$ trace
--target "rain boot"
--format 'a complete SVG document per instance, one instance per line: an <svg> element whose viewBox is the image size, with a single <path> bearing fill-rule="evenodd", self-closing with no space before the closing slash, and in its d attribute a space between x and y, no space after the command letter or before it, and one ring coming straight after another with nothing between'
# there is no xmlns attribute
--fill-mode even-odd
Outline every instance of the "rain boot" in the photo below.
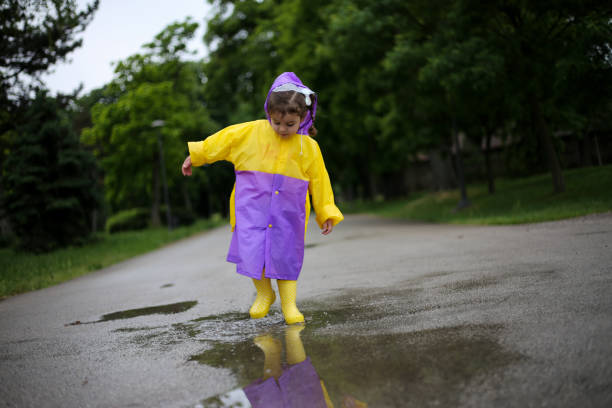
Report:
<svg viewBox="0 0 612 408"><path fill-rule="evenodd" d="M282 350L282 346L279 340L278 340L267 334L265 335L256 337L254 340L255 345L264 352L264 368L263 379L265 380L271 377L278 379L282 373L281 358Z"/></svg>
<svg viewBox="0 0 612 408"><path fill-rule="evenodd" d="M324 397L326 405L327 408L334 408L334 406L333 404L326 388L323 380L320 380L320 383ZM349 407L351 405L346 405L346 407ZM342 406L345 407L345 405Z"/></svg>
<svg viewBox="0 0 612 408"><path fill-rule="evenodd" d="M306 327L302 324L296 324L286 328L285 333L286 355L287 359L287 363L291 365L297 364L302 362L306 359L306 355L304 347L300 337L300 332Z"/></svg>
<svg viewBox="0 0 612 408"><path fill-rule="evenodd" d="M286 323L290 325L304 321L304 316L301 314L296 305L296 299L297 281L293 280L277 280L278 287L281 300L281 307Z"/></svg>
<svg viewBox="0 0 612 408"><path fill-rule="evenodd" d="M257 291L257 296L249 311L251 318L256 319L265 317L268 313L271 305L275 302L276 296L272 288L270 279L264 277L265 271L264 269L261 279L258 280L253 278L253 282Z"/></svg>

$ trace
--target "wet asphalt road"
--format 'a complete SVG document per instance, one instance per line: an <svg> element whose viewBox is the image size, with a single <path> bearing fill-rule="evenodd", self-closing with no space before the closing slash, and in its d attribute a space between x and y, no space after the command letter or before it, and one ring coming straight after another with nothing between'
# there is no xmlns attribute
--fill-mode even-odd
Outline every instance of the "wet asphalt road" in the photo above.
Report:
<svg viewBox="0 0 612 408"><path fill-rule="evenodd" d="M437 406L486 407L612 407L612 213L557 222L507 227L485 227L413 224L365 216L350 216L327 237L321 236L312 223L309 227L305 263L298 287L298 304L308 319L299 339L336 407L349 406L349 401L367 403L369 407L418 407ZM184 407L219 406L246 385L262 377L264 357L255 343L266 337L292 348L277 302L269 316L256 322L245 317L255 294L250 280L234 273L233 265L224 261L230 238L229 228L223 227L140 257L51 288L0 301L0 407Z"/></svg>

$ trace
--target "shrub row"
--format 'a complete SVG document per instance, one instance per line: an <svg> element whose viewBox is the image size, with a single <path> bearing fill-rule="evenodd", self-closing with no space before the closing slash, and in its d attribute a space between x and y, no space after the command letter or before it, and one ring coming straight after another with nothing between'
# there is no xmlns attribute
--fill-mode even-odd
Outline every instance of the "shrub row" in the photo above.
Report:
<svg viewBox="0 0 612 408"><path fill-rule="evenodd" d="M106 231L110 233L131 230L141 230L147 228L150 223L150 208L134 208L121 211L108 218L106 225ZM182 208L171 208L172 222L172 227L192 225L196 219L192 212ZM164 205L160 210L160 214L161 222L165 225L167 224L166 217L166 208Z"/></svg>

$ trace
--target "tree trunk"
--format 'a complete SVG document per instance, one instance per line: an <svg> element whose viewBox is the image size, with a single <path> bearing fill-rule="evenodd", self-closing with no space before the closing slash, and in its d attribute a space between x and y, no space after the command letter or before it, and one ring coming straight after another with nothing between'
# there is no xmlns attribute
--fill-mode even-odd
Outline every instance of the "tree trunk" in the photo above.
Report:
<svg viewBox="0 0 612 408"><path fill-rule="evenodd" d="M491 162L491 145L492 133L485 128L485 149L484 153L485 157L485 163L489 194L495 194L495 182Z"/></svg>
<svg viewBox="0 0 612 408"><path fill-rule="evenodd" d="M439 149L433 149L429 151L429 155L431 168L433 174L434 190L446 190L451 189L453 185L448 169L449 166L446 165L445 161L440 153Z"/></svg>
<svg viewBox="0 0 612 408"><path fill-rule="evenodd" d="M592 158L593 154L593 144L592 139L589 132L585 130L583 137L581 141L581 162L584 167L593 167L593 162Z"/></svg>
<svg viewBox="0 0 612 408"><path fill-rule="evenodd" d="M151 225L157 227L161 225L160 212L160 203L161 199L160 188L160 167L158 157L155 151L153 154L153 166L152 189L152 196L153 200L151 210Z"/></svg>
<svg viewBox="0 0 612 408"><path fill-rule="evenodd" d="M453 117L452 131L453 135L452 135L455 146L456 160L456 168L458 181L460 189L461 197L460 201L457 205L456 210L460 210L464 208L469 207L471 204L467 196L466 183L465 185L464 169L461 152L458 133L456 126L456 121Z"/></svg>
<svg viewBox="0 0 612 408"><path fill-rule="evenodd" d="M191 213L193 212L193 208L191 200L189 196L189 195L186 183L182 183L182 191L184 200L185 208Z"/></svg>
<svg viewBox="0 0 612 408"><path fill-rule="evenodd" d="M98 210L96 209L94 209L91 214L91 234L94 235L97 233L98 217Z"/></svg>
<svg viewBox="0 0 612 408"><path fill-rule="evenodd" d="M10 240L13 236L13 232L11 226L8 216L6 213L5 207L1 206L0 209L0 237L2 241L6 241ZM0 184L0 203L4 203L4 192L3 187L1 182Z"/></svg>
<svg viewBox="0 0 612 408"><path fill-rule="evenodd" d="M376 175L370 172L368 175L369 194L369 198L372 199L376 200L379 195L379 191L377 179Z"/></svg>
<svg viewBox="0 0 612 408"><path fill-rule="evenodd" d="M559 161L554 144L552 134L544 117L541 111L540 103L534 95L530 95L530 100L532 112L532 116L537 134L544 149L548 166L552 176L553 190L556 193L560 193L565 191L565 187L564 180Z"/></svg>
<svg viewBox="0 0 612 408"><path fill-rule="evenodd" d="M598 161L598 165L601 166L603 165L601 154L599 146L597 134L594 137L594 142L596 153L596 154Z"/></svg>

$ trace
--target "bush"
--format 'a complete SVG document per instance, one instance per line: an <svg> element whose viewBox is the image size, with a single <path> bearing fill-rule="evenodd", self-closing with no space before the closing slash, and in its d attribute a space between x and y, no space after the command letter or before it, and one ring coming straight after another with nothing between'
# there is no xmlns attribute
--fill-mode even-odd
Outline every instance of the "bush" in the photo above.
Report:
<svg viewBox="0 0 612 408"><path fill-rule="evenodd" d="M150 218L150 210L146 208L135 208L127 210L121 211L108 218L106 225L106 231L109 233L113 233L121 231L134 230L141 230L148 227Z"/></svg>

